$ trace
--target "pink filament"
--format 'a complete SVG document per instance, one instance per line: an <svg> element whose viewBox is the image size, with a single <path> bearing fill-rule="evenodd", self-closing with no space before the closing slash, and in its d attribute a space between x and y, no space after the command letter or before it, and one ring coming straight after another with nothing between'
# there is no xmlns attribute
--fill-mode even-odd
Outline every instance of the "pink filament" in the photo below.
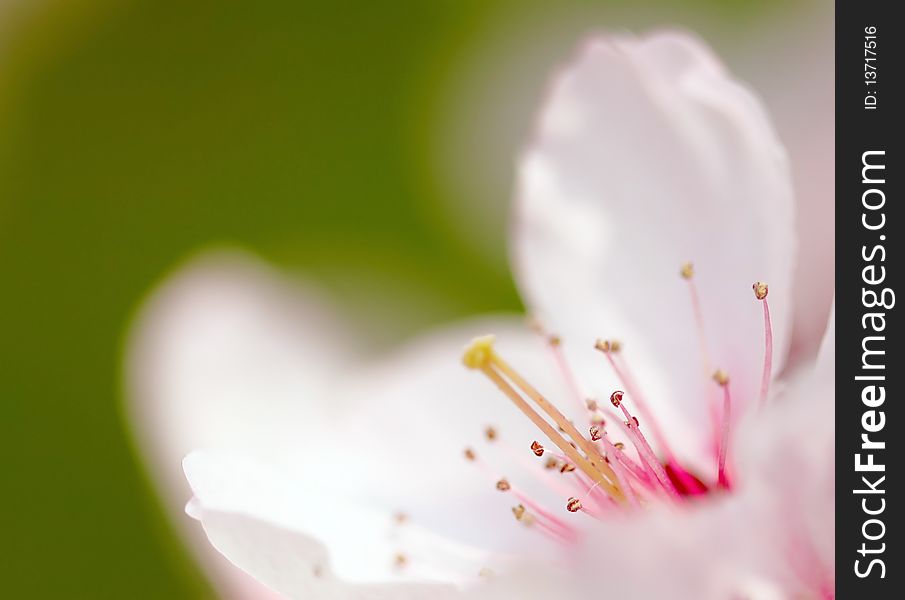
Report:
<svg viewBox="0 0 905 600"><path fill-rule="evenodd" d="M730 485L726 472L726 462L729 439L729 435L731 414L731 400L729 388L729 383L722 386L724 391L723 408L723 415L718 456L718 484L722 487L728 489Z"/></svg>
<svg viewBox="0 0 905 600"><path fill-rule="evenodd" d="M687 280L695 319L704 373L709 374L711 370L710 365L710 361L706 338L706 330L704 324L703 313L693 276Z"/></svg>
<svg viewBox="0 0 905 600"><path fill-rule="evenodd" d="M621 489L623 490L629 503L632 507L639 508L640 503L628 480L628 477L625 468L616 454L618 451L605 434L600 439L606 450L606 457L614 457L609 462L616 476Z"/></svg>
<svg viewBox="0 0 905 600"><path fill-rule="evenodd" d="M666 473L640 429L634 423L634 418L629 412L625 406L625 402L623 400L619 405L628 422L627 427L629 433L632 437L636 447L642 460L650 470L654 477L668 494L675 499L680 501L681 497Z"/></svg>
<svg viewBox="0 0 905 600"><path fill-rule="evenodd" d="M772 366L773 340L772 325L768 303L766 297L763 300L765 348L763 370L760 393L760 405L763 406L767 398L771 378Z"/></svg>
<svg viewBox="0 0 905 600"><path fill-rule="evenodd" d="M587 410L582 394L576 379L562 351L561 345L547 342L558 368L562 376L578 404L581 411Z"/></svg>
<svg viewBox="0 0 905 600"><path fill-rule="evenodd" d="M628 366L624 358L622 358L623 368L620 368L613 357L611 352L605 352L604 354L616 375L620 380L625 385L626 389L633 398L641 415L645 420L645 424L650 427L654 438L662 451L666 457L667 461L671 463L675 462L673 454L669 446L666 441L665 437L657 422L649 411L647 405L635 384L635 381L628 370Z"/></svg>

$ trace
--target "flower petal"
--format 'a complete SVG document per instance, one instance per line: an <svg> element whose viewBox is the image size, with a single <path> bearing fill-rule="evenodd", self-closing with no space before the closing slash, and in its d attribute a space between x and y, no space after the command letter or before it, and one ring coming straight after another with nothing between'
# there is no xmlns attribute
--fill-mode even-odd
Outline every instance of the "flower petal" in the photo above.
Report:
<svg viewBox="0 0 905 600"><path fill-rule="evenodd" d="M643 37L611 36L589 39L573 62L555 77L532 142L520 161L514 235L514 256L518 283L531 310L554 332L562 335L594 394L603 395L611 392L600 357L591 356L594 337L621 337L654 412L676 433L700 430L707 421L709 383L686 282L679 277L679 268L686 260L693 260L711 361L708 370L719 366L729 371L737 404L756 398L763 357L763 325L760 306L750 290L755 279L769 282L774 332L774 374L781 370L787 347L794 238L791 184L783 149L757 98L731 77L701 41L680 32L659 32Z"/></svg>
<svg viewBox="0 0 905 600"><path fill-rule="evenodd" d="M346 355L343 333L313 292L298 285L292 285L259 260L238 251L208 252L190 261L155 291L142 307L129 335L126 370L128 414L139 446L175 523L186 521L182 509L190 493L180 468L183 456L197 447L224 447L254 451L257 455L288 454L287 447L320 428L335 408L328 405L330 378ZM189 538L205 565L216 570L215 582L231 579L223 589L228 596L237 595L249 579L211 554L208 543L191 530ZM247 590L249 597L260 597L261 590L254 586Z"/></svg>
<svg viewBox="0 0 905 600"><path fill-rule="evenodd" d="M184 459L184 468L195 495L185 510L201 522L211 543L231 561L269 587L293 598L439 598L459 596L456 588L449 584L468 577L474 578L488 559L487 553L448 542L409 524L395 524L392 515L355 502L350 494L342 491L345 483L339 475L332 481L318 478L311 487L281 470L236 454L219 452L194 452ZM324 490L332 483L339 484L334 493Z"/></svg>

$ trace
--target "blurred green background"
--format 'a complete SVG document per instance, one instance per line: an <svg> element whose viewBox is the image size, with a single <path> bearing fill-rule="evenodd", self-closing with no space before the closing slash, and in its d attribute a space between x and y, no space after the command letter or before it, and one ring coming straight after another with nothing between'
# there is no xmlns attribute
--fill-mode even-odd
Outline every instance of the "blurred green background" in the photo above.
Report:
<svg viewBox="0 0 905 600"><path fill-rule="evenodd" d="M426 325L477 312L520 307L506 267L503 223L511 162L549 68L569 52L576 32L607 25L718 22L728 37L771 12L762 2L648 2L641 11L597 2L545 2L472 0L371 2L227 1L0 0L0 300L3 493L0 597L170 598L207 596L212 593L165 521L132 447L121 409L121 351L126 328L141 299L188 253L213 243L240 244L285 267L301 269L325 282L376 346L396 341ZM501 75L481 66L498 65L524 88L524 102L503 113L477 111ZM474 133L500 119L497 146L482 154L487 137ZM542 35L552 13L566 15L548 39ZM528 53L523 61L510 59L521 48ZM446 159L459 166L444 171Z"/></svg>

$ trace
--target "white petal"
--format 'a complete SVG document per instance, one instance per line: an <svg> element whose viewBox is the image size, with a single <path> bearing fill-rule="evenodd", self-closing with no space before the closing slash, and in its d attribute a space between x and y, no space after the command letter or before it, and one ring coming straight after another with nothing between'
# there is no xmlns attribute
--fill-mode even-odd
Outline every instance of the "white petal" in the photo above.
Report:
<svg viewBox="0 0 905 600"><path fill-rule="evenodd" d="M208 252L190 261L151 295L141 308L129 336L126 367L127 411L139 446L175 523L184 524L183 506L190 493L180 467L183 456L196 447L244 448L259 454L287 453L286 448L314 431L332 414L327 389L338 364L345 359L343 334L312 291L289 283L260 261L242 252ZM211 560L208 543L191 530L189 537L207 567L224 566L218 556ZM244 575L222 587L230 597L242 594L235 588L246 586ZM234 578L235 570L227 565L214 576L215 581ZM260 597L260 590L252 586L247 595Z"/></svg>
<svg viewBox="0 0 905 600"><path fill-rule="evenodd" d="M704 371L689 294L677 271L685 260L694 261L713 369L719 366L729 371L737 405L756 397L763 356L763 324L760 306L750 290L754 280L768 281L774 329L774 374L781 369L788 341L789 294L794 247L791 184L783 150L757 98L732 78L699 40L683 33L662 32L639 38L624 36L597 37L584 44L575 60L555 77L535 135L519 165L514 247L517 279L530 307L552 331L562 334L594 393L601 395L611 392L602 362L590 349L595 336L621 338L656 414L678 435L701 429L708 424L706 390L712 387Z"/></svg>
<svg viewBox="0 0 905 600"><path fill-rule="evenodd" d="M477 577L478 570L491 559L485 552L449 542L420 529L414 524L395 524L392 515L358 503L340 489L346 486L339 471L331 481L320 478L308 484L279 469L230 453L194 452L184 460L185 472L195 494L186 511L201 522L212 544L232 562L268 586L293 598L431 598L456 597L457 591L450 583ZM394 562L400 553L406 557L407 564L399 569ZM337 484L337 491L329 492L332 483Z"/></svg>

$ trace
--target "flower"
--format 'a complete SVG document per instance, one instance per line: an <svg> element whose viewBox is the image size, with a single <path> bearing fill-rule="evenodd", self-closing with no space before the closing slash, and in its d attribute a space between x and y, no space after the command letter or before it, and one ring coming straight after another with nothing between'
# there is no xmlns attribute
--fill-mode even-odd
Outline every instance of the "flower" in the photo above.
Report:
<svg viewBox="0 0 905 600"><path fill-rule="evenodd" d="M146 444L159 454L154 464L176 485L176 456L190 451L183 464L193 495L185 511L201 524L210 543L238 567L280 594L310 598L570 597L598 593L629 598L833 597L833 425L832 342L811 361L787 366L795 240L790 179L782 147L758 101L691 35L668 31L643 36L594 36L555 78L531 141L520 161L512 237L514 272L536 327L508 317L472 321L432 333L375 362L360 359L309 293L290 287L248 258L204 257L156 295L135 335L130 372L142 420L154 421Z"/></svg>

